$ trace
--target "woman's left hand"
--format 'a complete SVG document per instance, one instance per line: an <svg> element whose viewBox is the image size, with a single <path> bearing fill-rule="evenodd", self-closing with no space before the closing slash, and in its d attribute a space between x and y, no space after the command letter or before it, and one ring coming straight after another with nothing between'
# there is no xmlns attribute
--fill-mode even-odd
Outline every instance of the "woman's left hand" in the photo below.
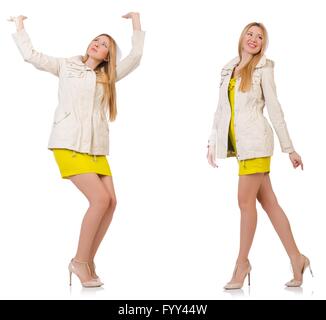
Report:
<svg viewBox="0 0 326 320"><path fill-rule="evenodd" d="M16 30L18 31L22 31L20 30L24 29L24 20L28 18L27 17L23 15L18 15L20 16L11 16L8 20L8 21L13 22L15 22L16 26Z"/></svg>
<svg viewBox="0 0 326 320"><path fill-rule="evenodd" d="M298 168L296 167L301 166L302 171L303 169L303 164L302 160L300 156L297 152L293 151L293 152L289 154L290 160L291 161L294 168Z"/></svg>
<svg viewBox="0 0 326 320"><path fill-rule="evenodd" d="M137 18L135 17L139 18L139 13L137 12L130 12L122 16L123 18L130 19Z"/></svg>

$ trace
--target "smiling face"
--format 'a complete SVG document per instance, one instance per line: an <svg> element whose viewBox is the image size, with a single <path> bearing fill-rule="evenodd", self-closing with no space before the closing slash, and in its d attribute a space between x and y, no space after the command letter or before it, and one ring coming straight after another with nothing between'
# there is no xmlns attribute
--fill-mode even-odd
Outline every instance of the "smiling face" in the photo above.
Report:
<svg viewBox="0 0 326 320"><path fill-rule="evenodd" d="M260 27L256 26L251 26L248 30L244 35L242 41L242 50L247 53L253 55L255 55L261 51L263 44L263 31Z"/></svg>
<svg viewBox="0 0 326 320"><path fill-rule="evenodd" d="M107 61L109 50L110 41L109 37L108 37L104 35L99 35L101 36L96 37L90 44L87 50L87 52L88 56L94 59L99 61L103 61L103 60Z"/></svg>

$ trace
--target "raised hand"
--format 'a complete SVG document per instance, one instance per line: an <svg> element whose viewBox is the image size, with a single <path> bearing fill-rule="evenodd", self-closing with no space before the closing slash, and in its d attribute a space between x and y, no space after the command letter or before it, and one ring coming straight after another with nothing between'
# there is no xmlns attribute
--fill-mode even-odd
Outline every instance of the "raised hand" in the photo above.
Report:
<svg viewBox="0 0 326 320"><path fill-rule="evenodd" d="M123 18L128 19L132 19L133 27L134 30L141 30L140 17L139 13L137 12L130 12L122 16Z"/></svg>
<svg viewBox="0 0 326 320"><path fill-rule="evenodd" d="M130 12L122 16L123 18L130 19L137 18L135 17L139 18L139 13L137 12Z"/></svg>
<svg viewBox="0 0 326 320"><path fill-rule="evenodd" d="M23 21L28 18L27 17L23 15L21 15L14 17L15 16L11 16L8 20L8 21L13 22L15 22L17 31L19 31L23 29L24 29L24 23Z"/></svg>

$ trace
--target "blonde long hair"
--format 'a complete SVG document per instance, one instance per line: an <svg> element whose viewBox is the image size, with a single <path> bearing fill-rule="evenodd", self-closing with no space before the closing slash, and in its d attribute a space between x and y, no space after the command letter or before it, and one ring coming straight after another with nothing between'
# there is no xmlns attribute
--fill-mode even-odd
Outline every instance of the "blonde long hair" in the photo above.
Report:
<svg viewBox="0 0 326 320"><path fill-rule="evenodd" d="M262 45L261 51L252 57L250 61L240 70L241 84L240 82L239 90L243 92L249 91L251 87L252 77L253 72L256 66L261 58L264 54L267 47L268 41L268 35L267 31L265 27L262 23L257 22L253 22L246 25L241 34L238 45L238 51L240 59L241 61L242 57L242 45L243 39L246 34L251 27L254 26L261 28L263 34Z"/></svg>
<svg viewBox="0 0 326 320"><path fill-rule="evenodd" d="M116 96L116 90L115 86L116 80L116 60L117 48L115 40L111 36L107 34L101 34L98 36L106 36L109 38L110 42L108 49L108 55L107 60L109 61L104 61L99 64L95 69L96 75L96 82L102 84L104 89L104 94L101 101L102 106L108 106L109 110L109 120L114 121L117 115ZM88 58L87 52L82 60L84 64Z"/></svg>

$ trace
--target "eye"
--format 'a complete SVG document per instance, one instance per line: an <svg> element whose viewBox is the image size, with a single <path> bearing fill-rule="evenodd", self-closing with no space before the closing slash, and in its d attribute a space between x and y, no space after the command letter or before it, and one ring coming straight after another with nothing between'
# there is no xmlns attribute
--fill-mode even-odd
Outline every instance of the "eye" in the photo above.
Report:
<svg viewBox="0 0 326 320"><path fill-rule="evenodd" d="M106 48L108 48L107 44L104 42L102 42L102 45Z"/></svg>

